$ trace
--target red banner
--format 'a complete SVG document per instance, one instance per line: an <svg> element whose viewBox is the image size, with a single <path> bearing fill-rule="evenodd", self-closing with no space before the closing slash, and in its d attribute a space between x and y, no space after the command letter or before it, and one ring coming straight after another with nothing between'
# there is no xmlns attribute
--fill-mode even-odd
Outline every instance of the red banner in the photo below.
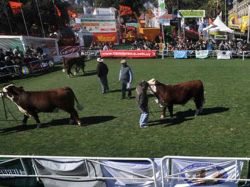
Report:
<svg viewBox="0 0 250 187"><path fill-rule="evenodd" d="M109 42L116 43L117 41L117 33L115 32L113 33L93 33L94 41L99 42Z"/></svg>
<svg viewBox="0 0 250 187"><path fill-rule="evenodd" d="M21 11L22 3L19 2L9 1L9 5L13 13L13 14L17 14L21 13Z"/></svg>
<svg viewBox="0 0 250 187"><path fill-rule="evenodd" d="M115 57L120 58L124 57L133 58L152 58L156 57L156 50L109 50L105 51L100 51L100 54L102 58L108 57L106 58L112 57L117 58Z"/></svg>

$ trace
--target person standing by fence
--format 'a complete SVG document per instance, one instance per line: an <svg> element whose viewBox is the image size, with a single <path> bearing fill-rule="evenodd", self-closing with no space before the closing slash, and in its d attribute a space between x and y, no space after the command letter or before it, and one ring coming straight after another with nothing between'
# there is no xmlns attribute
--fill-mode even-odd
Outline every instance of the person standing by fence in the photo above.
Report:
<svg viewBox="0 0 250 187"><path fill-rule="evenodd" d="M126 93L127 90L128 94L128 98L130 99L132 95L131 86L131 85L133 78L133 74L131 68L127 65L127 61L124 59L122 59L121 62L120 62L122 66L121 67L119 74L119 81L121 81L121 87L122 87L121 89L122 95L121 99L125 99Z"/></svg>
<svg viewBox="0 0 250 187"><path fill-rule="evenodd" d="M104 94L108 92L109 90L107 75L108 75L108 70L109 72L107 65L105 64L103 59L101 58L97 58L97 62L98 62L96 70L97 71L97 75L100 81L102 93Z"/></svg>

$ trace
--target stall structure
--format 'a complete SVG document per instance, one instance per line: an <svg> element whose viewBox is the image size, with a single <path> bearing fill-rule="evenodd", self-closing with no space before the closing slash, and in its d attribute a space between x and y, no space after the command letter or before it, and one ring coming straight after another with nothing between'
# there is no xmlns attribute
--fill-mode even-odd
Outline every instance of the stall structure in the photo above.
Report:
<svg viewBox="0 0 250 187"><path fill-rule="evenodd" d="M96 42L100 42L105 43L107 42L118 43L118 32L117 25L118 25L116 17L116 10L113 8L96 8L94 12L92 14L84 15L80 16L82 17L75 18L75 24L79 27L87 31L82 34L90 32L93 36L93 41Z"/></svg>
<svg viewBox="0 0 250 187"><path fill-rule="evenodd" d="M228 34L233 34L234 32L233 30L228 27L224 24L219 16L217 16L215 20L207 27L203 29L203 31L207 31L211 38L213 35L214 39L224 40L227 40L228 38Z"/></svg>

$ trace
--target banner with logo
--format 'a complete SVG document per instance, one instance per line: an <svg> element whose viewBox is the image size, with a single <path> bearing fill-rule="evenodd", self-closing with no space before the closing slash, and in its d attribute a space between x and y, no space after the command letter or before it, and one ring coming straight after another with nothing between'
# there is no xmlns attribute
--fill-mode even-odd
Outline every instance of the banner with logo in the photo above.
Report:
<svg viewBox="0 0 250 187"><path fill-rule="evenodd" d="M116 24L115 20L96 20L98 21L94 20L87 20L79 24L83 27L83 28L92 33L95 32L99 32L97 33L102 32L100 33L105 32L115 32L117 31Z"/></svg>
<svg viewBox="0 0 250 187"><path fill-rule="evenodd" d="M172 159L172 177L179 177L183 179L171 179L172 186L176 186L180 187L197 185L202 186L206 186L206 187L214 185L233 186L237 186L237 181L240 177L243 165L243 161L232 160L234 161L226 160L194 160L176 159ZM232 181L225 181L230 179Z"/></svg>
<svg viewBox="0 0 250 187"><path fill-rule="evenodd" d="M177 59L184 59L188 58L188 51L186 50L174 50L174 58Z"/></svg>
<svg viewBox="0 0 250 187"><path fill-rule="evenodd" d="M209 54L209 50L196 50L195 53L196 58L201 59L203 59L208 58Z"/></svg>
<svg viewBox="0 0 250 187"><path fill-rule="evenodd" d="M182 17L187 18L197 18L197 17L201 18L205 17L205 10L179 10L179 13Z"/></svg>
<svg viewBox="0 0 250 187"><path fill-rule="evenodd" d="M115 32L111 33L93 33L93 38L95 42L109 42L116 43L117 41L117 33Z"/></svg>
<svg viewBox="0 0 250 187"><path fill-rule="evenodd" d="M231 59L232 53L231 51L217 51L217 59Z"/></svg>
<svg viewBox="0 0 250 187"><path fill-rule="evenodd" d="M100 54L102 58L113 58L111 57L118 58L126 57L129 58L152 58L156 57L156 50L109 50L105 51L100 51Z"/></svg>

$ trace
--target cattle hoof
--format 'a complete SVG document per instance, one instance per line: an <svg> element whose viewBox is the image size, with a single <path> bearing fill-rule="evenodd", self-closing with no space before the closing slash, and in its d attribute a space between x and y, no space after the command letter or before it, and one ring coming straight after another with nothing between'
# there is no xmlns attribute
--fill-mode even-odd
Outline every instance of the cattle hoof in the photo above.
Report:
<svg viewBox="0 0 250 187"><path fill-rule="evenodd" d="M74 120L69 120L69 124L72 125L74 124Z"/></svg>
<svg viewBox="0 0 250 187"><path fill-rule="evenodd" d="M77 123L79 127L82 126L81 122L79 120Z"/></svg>
<svg viewBox="0 0 250 187"><path fill-rule="evenodd" d="M41 126L41 124L37 124L37 128L40 128Z"/></svg>

